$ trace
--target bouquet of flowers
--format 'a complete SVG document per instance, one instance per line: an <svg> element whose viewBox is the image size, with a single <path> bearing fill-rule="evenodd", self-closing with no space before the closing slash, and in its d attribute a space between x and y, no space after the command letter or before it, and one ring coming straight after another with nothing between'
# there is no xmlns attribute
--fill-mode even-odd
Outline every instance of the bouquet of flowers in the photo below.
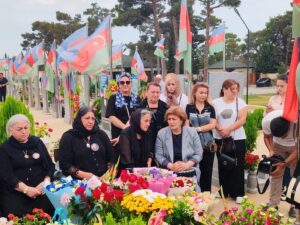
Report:
<svg viewBox="0 0 300 225"><path fill-rule="evenodd" d="M244 168L251 171L255 171L257 169L260 159L259 161L259 156L251 153L246 153L245 157L245 161Z"/></svg>
<svg viewBox="0 0 300 225"><path fill-rule="evenodd" d="M106 91L105 95L106 99L109 99L111 95L117 92L118 90L118 86L116 80L109 80L109 84L107 88L106 87Z"/></svg>
<svg viewBox="0 0 300 225"><path fill-rule="evenodd" d="M50 137L52 132L53 132L53 129L48 127L48 124L45 122L40 124L39 122L35 122L35 135L41 138L46 137Z"/></svg>
<svg viewBox="0 0 300 225"><path fill-rule="evenodd" d="M1 224L10 225L8 224L15 225L25 225L23 224L29 225L40 224L44 224L48 223L51 219L51 216L46 213L41 209L34 208L31 214L27 213L26 215L21 218L18 217L12 214L9 214L8 217L9 221L5 218L0 218L0 224L3 225Z"/></svg>
<svg viewBox="0 0 300 225"><path fill-rule="evenodd" d="M176 195L180 195L185 193L188 192L192 191L195 189L196 183L193 179L185 177L176 177L173 181L170 188L168 192L168 196Z"/></svg>

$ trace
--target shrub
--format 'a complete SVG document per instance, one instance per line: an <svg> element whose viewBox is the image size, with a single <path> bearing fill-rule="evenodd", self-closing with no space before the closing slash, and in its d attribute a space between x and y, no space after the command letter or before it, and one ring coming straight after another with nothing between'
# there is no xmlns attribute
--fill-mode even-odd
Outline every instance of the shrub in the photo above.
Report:
<svg viewBox="0 0 300 225"><path fill-rule="evenodd" d="M27 107L19 100L14 99L11 95L6 98L6 101L1 103L0 106L0 119L1 117L0 124L0 143L2 143L7 140L6 128L6 124L10 117L16 114L23 114L28 117L28 118L30 122L30 134L34 134L35 133L34 128L34 120L32 115Z"/></svg>
<svg viewBox="0 0 300 225"><path fill-rule="evenodd" d="M257 132L258 131L256 119L256 114L252 113L248 113L247 119L246 120L246 124L245 122L244 127L246 135L246 150L249 150L247 151L252 152L255 148L256 146Z"/></svg>
<svg viewBox="0 0 300 225"><path fill-rule="evenodd" d="M259 129L261 129L262 121L264 114L263 116L264 112L264 109L262 108L257 108L252 112L255 122L256 120L256 127Z"/></svg>

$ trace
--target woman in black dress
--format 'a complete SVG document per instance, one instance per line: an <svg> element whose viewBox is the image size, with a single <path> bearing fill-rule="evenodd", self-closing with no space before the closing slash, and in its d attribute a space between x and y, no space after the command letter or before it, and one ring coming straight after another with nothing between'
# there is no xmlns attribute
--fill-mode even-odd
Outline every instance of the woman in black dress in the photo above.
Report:
<svg viewBox="0 0 300 225"><path fill-rule="evenodd" d="M76 117L73 123L73 128L63 134L59 146L59 164L64 175L71 175L74 177L81 179L89 179L94 175L99 177L103 175L114 162L114 154L111 143L106 133L100 129L96 120L95 114L91 108L87 107L80 108Z"/></svg>
<svg viewBox="0 0 300 225"><path fill-rule="evenodd" d="M31 213L34 208L41 208L46 212L52 216L54 209L47 197L44 193L42 188L45 182L48 183L55 170L55 168L50 156L43 142L37 136L29 136L30 123L27 117L21 114L18 114L11 117L7 123L6 128L9 138L9 139L0 146L0 205L3 215L6 216L10 213L18 216L22 216L27 213Z"/></svg>
<svg viewBox="0 0 300 225"><path fill-rule="evenodd" d="M153 146L152 134L149 128L151 120L151 112L146 109L138 109L131 114L130 126L122 131L120 135L119 147L120 149L120 167L121 169L137 167L150 167L152 160L154 151Z"/></svg>

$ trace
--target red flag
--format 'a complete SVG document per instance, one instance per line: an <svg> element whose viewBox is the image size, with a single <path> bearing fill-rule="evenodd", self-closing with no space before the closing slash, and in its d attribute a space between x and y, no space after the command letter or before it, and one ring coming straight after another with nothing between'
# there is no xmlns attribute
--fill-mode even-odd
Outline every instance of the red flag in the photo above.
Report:
<svg viewBox="0 0 300 225"><path fill-rule="evenodd" d="M298 113L299 107L298 98L296 90L296 72L299 62L299 46L298 39L295 39L292 56L290 67L288 82L288 83L285 100L283 115L283 117L291 122L297 121L298 117Z"/></svg>

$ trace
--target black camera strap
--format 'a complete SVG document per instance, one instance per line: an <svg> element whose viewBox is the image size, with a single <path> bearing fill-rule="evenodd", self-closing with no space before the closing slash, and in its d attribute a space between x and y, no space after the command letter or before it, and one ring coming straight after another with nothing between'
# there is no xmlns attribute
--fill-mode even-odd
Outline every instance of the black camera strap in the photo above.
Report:
<svg viewBox="0 0 300 225"><path fill-rule="evenodd" d="M269 176L264 185L263 189L261 191L258 179L258 173L259 173L257 169L256 179L257 183L257 189L259 194L264 194L266 191L270 183L270 175L267 176Z"/></svg>

